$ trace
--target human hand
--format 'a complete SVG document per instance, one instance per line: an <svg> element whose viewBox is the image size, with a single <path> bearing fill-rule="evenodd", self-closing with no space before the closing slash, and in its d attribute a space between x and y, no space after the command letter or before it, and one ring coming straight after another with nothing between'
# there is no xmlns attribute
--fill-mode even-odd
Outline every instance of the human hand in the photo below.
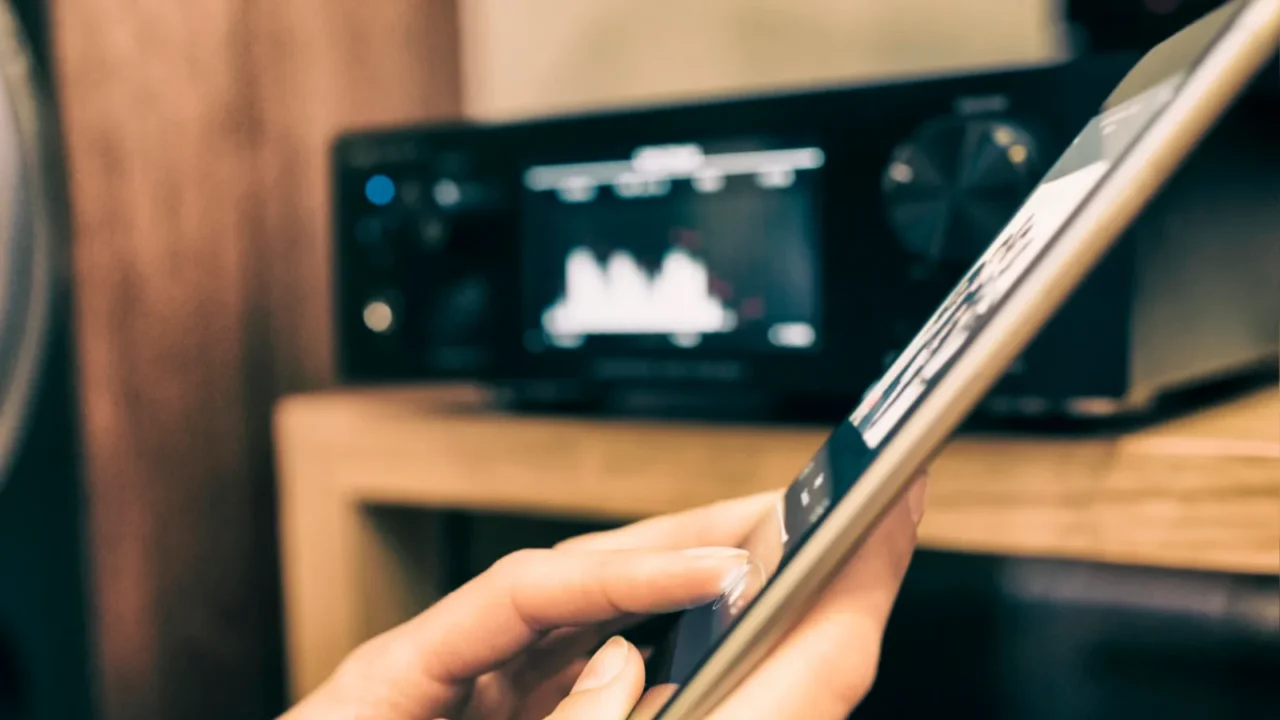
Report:
<svg viewBox="0 0 1280 720"><path fill-rule="evenodd" d="M870 690L876 676L884 630L915 546L916 531L924 509L925 482L922 477L886 516L851 561L823 593L815 606L783 641L713 713L713 720L734 720L747 717L817 720L847 718ZM597 651L574 687L548 720L643 720L653 717L676 689L672 686L658 686L645 693L644 663L637 649L618 636ZM576 539L568 547L664 547L707 538L687 533L696 525L683 523L679 515Z"/></svg>
<svg viewBox="0 0 1280 720"><path fill-rule="evenodd" d="M654 689L640 701L645 674L640 652L620 638L611 639L587 665L586 656L605 638L645 615L668 612L708 602L719 595L726 579L736 576L748 558L734 549L777 499L775 492L643 521L621 529L574 538L552 550L522 551L508 557L419 616L357 648L325 684L288 713L283 720L485 718L512 719L553 717L557 720L626 718L633 708L638 715L657 711L670 688ZM723 705L718 717L843 717L865 694L874 678L883 628L913 547L923 488L918 487L884 521L806 619ZM816 677L805 671L816 662L833 671Z"/></svg>
<svg viewBox="0 0 1280 720"><path fill-rule="evenodd" d="M680 610L712 601L747 562L747 553L732 547L759 514L760 500L752 497L666 518L673 529L687 523L721 529L706 536L725 539L724 547L695 542L674 542L629 548L593 547L591 542L552 550L527 550L514 553L410 621L368 641L347 657L332 677L284 716L284 720L325 720L359 718L394 720L491 718L505 720L546 717L574 684L592 651L606 638L644 616ZM683 539L697 541L697 533L684 533Z"/></svg>

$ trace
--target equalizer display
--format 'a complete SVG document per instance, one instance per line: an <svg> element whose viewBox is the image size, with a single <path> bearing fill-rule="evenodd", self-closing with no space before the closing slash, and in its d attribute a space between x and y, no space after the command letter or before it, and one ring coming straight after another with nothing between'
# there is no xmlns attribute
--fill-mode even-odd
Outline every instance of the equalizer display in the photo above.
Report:
<svg viewBox="0 0 1280 720"><path fill-rule="evenodd" d="M524 174L523 272L526 347L534 352L577 349L589 343L614 348L720 348L752 352L798 352L817 348L820 298L816 196L824 154L815 147L771 148L727 145L711 150L697 144L638 147L627 160L532 166Z"/></svg>

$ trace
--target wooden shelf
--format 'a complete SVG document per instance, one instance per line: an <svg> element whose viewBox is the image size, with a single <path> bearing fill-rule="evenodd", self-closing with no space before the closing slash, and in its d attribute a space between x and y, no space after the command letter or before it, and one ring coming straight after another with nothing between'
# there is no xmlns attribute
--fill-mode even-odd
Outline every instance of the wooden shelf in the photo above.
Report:
<svg viewBox="0 0 1280 720"><path fill-rule="evenodd" d="M586 518L626 519L671 511L785 485L826 437L826 430L510 416L484 410L484 392L468 388L328 392L287 399L278 409L277 442L286 474L303 472L302 484L322 481L306 470L314 467L356 499L371 503ZM952 442L932 467L928 517L921 530L926 546L1017 555L1046 555L1108 561L1256 573L1276 572L1280 556L1280 393L1269 391L1132 434L1106 438L964 437Z"/></svg>
<svg viewBox="0 0 1280 720"><path fill-rule="evenodd" d="M388 506L592 519L631 519L786 485L824 439L828 430L818 429L515 416L487 410L485 392L468 387L334 391L288 398L278 406L275 426L286 595L295 691L310 687L357 641L405 615L432 597L423 587L433 558L406 559L406 542L369 508ZM931 468L927 515L920 532L923 547L1017 556L1036 556L1250 574L1280 574L1280 393L1274 387L1195 414L1119 436L1086 438L962 436L949 444ZM377 600L341 599L347 582L394 589L376 592ZM351 616L347 627L333 620L334 612Z"/></svg>

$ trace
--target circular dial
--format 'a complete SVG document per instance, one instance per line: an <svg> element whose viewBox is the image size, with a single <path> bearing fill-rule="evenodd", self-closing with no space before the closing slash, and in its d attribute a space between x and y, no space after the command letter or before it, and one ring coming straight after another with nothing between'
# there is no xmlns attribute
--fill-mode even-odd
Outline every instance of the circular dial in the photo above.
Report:
<svg viewBox="0 0 1280 720"><path fill-rule="evenodd" d="M1034 136L1025 128L1006 119L949 117L929 122L894 150L882 179L888 219L903 246L915 257L936 265L967 264L976 259L1013 215L1043 173Z"/></svg>

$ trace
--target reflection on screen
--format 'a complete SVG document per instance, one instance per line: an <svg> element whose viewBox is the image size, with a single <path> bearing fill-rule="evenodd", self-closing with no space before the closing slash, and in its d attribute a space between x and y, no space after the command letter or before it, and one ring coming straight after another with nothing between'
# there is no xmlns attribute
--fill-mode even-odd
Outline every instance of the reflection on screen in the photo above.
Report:
<svg viewBox="0 0 1280 720"><path fill-rule="evenodd" d="M1077 138L1024 203L1014 217L963 278L909 346L899 356L882 378L869 390L850 417L868 446L876 449L892 433L957 356L1062 229L1069 218L1103 178L1115 159L1123 153L1155 114L1169 102L1184 76L1178 75L1094 119Z"/></svg>
<svg viewBox="0 0 1280 720"><path fill-rule="evenodd" d="M1147 124L1171 99L1185 76L1179 73L1097 116L1082 132L920 332L879 381L872 385L846 423L841 423L781 499L777 507L753 531L743 546L752 554L752 565L717 602L681 614L667 646L654 656L649 671L650 683L685 683L828 512L854 485L888 439L999 309L1004 299L1052 244L1065 223Z"/></svg>
<svg viewBox="0 0 1280 720"><path fill-rule="evenodd" d="M864 398L850 418L863 434L864 441L872 448L878 447L947 367L1012 287L1043 251L1077 206L1093 189L1109 167L1108 161L1100 160L1057 179L1045 182L1035 190L1010 224L961 281L909 347L901 353L892 367Z"/></svg>

